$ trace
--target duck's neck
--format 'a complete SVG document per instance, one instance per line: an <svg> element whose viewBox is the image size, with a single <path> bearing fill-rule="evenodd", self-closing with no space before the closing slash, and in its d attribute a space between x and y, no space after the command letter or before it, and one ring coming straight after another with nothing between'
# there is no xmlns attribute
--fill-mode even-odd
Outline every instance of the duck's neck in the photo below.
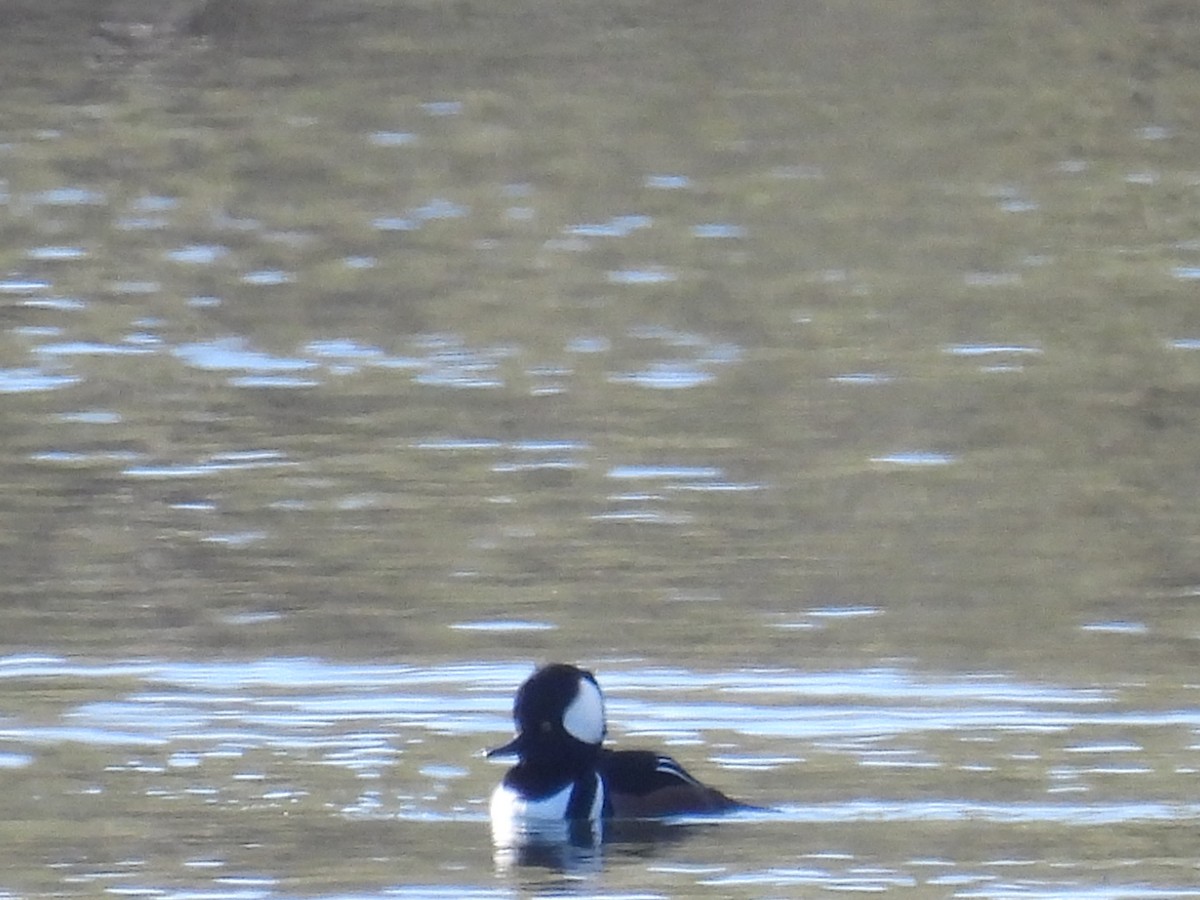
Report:
<svg viewBox="0 0 1200 900"><path fill-rule="evenodd" d="M545 796L560 790L569 783L594 780L601 751L599 746L572 741L568 744L538 749L523 754L519 762L505 775L505 782L528 796Z"/></svg>

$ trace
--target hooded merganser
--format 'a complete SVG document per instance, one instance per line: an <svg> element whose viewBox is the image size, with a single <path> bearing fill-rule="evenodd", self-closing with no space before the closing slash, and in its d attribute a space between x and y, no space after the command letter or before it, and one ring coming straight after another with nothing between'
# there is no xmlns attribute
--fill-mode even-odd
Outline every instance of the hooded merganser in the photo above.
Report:
<svg viewBox="0 0 1200 900"><path fill-rule="evenodd" d="M603 694L592 672L558 662L539 669L520 686L512 710L518 734L510 743L487 752L487 758L515 755L518 759L491 795L490 810L493 826L514 821L590 821L715 813L748 808L695 779L671 757L644 750L616 751L602 748L606 730Z"/></svg>

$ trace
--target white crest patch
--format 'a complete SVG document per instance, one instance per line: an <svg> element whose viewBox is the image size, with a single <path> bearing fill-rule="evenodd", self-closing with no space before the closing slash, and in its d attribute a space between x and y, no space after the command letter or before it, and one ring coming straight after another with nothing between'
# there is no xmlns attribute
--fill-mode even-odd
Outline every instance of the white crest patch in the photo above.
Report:
<svg viewBox="0 0 1200 900"><path fill-rule="evenodd" d="M563 717L563 725L567 733L583 743L597 745L601 743L606 733L604 702L601 691L594 682L586 678L581 678L578 683L577 692L565 711Z"/></svg>

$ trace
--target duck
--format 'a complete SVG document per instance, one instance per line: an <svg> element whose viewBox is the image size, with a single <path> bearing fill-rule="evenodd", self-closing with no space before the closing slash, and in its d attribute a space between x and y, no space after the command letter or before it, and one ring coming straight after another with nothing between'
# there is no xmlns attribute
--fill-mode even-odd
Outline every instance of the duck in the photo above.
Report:
<svg viewBox="0 0 1200 900"><path fill-rule="evenodd" d="M551 663L539 668L518 687L512 711L517 734L510 742L486 752L487 758L517 758L490 797L489 811L494 831L510 833L515 823L584 822L717 814L752 808L699 781L671 756L650 750L616 750L603 746L607 731L604 695L593 672L568 663Z"/></svg>

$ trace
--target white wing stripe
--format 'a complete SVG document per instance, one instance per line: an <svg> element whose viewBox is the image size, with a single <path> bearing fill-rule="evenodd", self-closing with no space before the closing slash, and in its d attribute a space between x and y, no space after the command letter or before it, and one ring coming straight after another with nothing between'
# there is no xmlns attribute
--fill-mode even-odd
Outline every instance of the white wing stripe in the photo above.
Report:
<svg viewBox="0 0 1200 900"><path fill-rule="evenodd" d="M703 786L699 782L684 770L673 758L661 755L657 757L655 771L659 773L671 775L689 784L696 786Z"/></svg>

